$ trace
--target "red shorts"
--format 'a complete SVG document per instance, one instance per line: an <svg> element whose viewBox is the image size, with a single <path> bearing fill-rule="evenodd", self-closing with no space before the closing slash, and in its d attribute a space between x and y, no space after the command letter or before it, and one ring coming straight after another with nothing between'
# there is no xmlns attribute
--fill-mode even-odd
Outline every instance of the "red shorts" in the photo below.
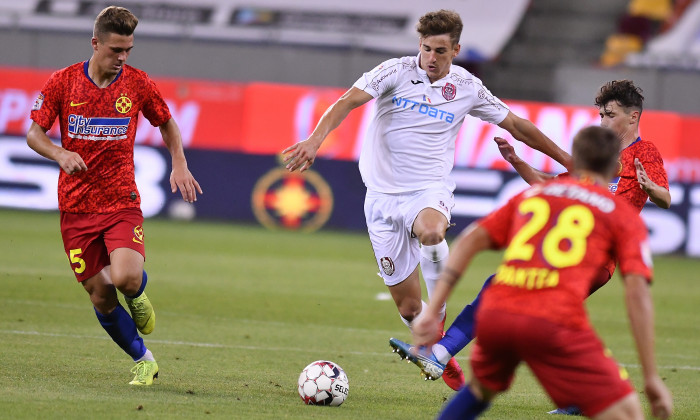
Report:
<svg viewBox="0 0 700 420"><path fill-rule="evenodd" d="M487 310L481 313L476 328L476 342L473 348L470 362L475 376L485 387L494 391L505 391L511 385L516 367L523 360L528 365L557 407L578 406L587 417L594 416L634 391L625 371L619 367L592 329L573 330L539 318Z"/></svg>
<svg viewBox="0 0 700 420"><path fill-rule="evenodd" d="M129 248L135 250L145 257L144 237L142 225L144 220L141 210L137 208L129 208L110 213L100 214L93 213L87 214L69 213L61 212L60 219L61 231L65 251L78 282L86 280L100 272L105 266L110 265L110 253L116 248Z"/></svg>

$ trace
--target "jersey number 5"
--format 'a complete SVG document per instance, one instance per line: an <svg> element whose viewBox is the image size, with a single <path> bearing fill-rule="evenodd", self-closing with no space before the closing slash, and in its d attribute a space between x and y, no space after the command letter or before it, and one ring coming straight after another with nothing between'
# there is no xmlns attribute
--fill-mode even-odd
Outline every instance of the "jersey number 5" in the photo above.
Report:
<svg viewBox="0 0 700 420"><path fill-rule="evenodd" d="M83 253L82 249L71 249L70 252L70 260L71 264L78 264L79 266L74 268L74 271L78 274L79 274L83 273L86 267L85 262L82 258L78 256Z"/></svg>
<svg viewBox="0 0 700 420"><path fill-rule="evenodd" d="M587 239L594 227L595 223L594 217L590 209L582 205L572 205L565 208L559 215L555 224L546 232L541 244L541 249L543 257L547 263L556 268L562 268L577 265L583 260L587 249ZM520 203L518 210L522 215L531 214L530 220L516 233L504 254L504 261L516 260L531 261L535 251L535 245L528 242L545 227L550 218L551 210L549 203L541 197L532 197ZM565 242L568 247L562 249Z"/></svg>

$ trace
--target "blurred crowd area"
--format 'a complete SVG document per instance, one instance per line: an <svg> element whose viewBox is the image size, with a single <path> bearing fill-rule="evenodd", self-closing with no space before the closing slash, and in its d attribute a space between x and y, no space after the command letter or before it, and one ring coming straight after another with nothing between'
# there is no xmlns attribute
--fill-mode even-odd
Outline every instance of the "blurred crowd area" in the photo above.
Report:
<svg viewBox="0 0 700 420"><path fill-rule="evenodd" d="M20 2L0 1L0 66L55 69L86 59L90 52L88 41L95 13L112 3L129 7L142 19L137 32L137 47L129 62L156 76L242 82L265 82L347 88L363 73L388 58L417 53L415 21L429 9L447 8L456 10L463 16L462 52L455 60L480 78L500 98L574 105L590 105L596 88L609 79L632 78L644 89L647 108L700 115L700 51L700 0L597 0L575 1L547 0L436 0L429 5L415 0L357 1L341 4L319 0L299 0L293 4L279 0L202 0L194 3L188 0L28 0Z"/></svg>

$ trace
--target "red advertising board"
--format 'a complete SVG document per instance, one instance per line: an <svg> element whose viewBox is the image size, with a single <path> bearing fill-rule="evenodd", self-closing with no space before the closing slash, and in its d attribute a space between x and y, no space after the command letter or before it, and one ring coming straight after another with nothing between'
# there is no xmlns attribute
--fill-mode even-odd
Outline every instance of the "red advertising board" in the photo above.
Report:
<svg viewBox="0 0 700 420"><path fill-rule="evenodd" d="M262 154L275 154L308 136L326 110L346 89L263 83L240 83L154 77L180 127L185 147ZM645 109L640 129L643 137L654 142L661 150L671 181L700 182L700 117ZM0 68L0 134L24 136L30 123L29 110L51 71L19 68ZM599 123L596 107L582 107L505 100L514 113L530 120L565 150L569 150L573 136L581 127ZM461 167L503 169L507 168L492 140L495 135L508 137L504 130L468 116L456 140L455 165ZM354 161L358 158L365 128L372 114L372 105L368 105L351 112L347 119L330 135L319 152L321 157ZM515 142L516 149L526 161L541 170L554 171L562 169L550 159ZM141 119L136 140L139 144L162 145L158 128L151 127L145 119ZM50 134L58 138L55 126Z"/></svg>

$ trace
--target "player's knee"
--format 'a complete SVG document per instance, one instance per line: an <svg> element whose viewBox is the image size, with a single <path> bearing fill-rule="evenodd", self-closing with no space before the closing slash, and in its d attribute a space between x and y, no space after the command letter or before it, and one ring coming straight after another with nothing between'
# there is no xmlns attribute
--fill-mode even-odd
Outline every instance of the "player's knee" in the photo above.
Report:
<svg viewBox="0 0 700 420"><path fill-rule="evenodd" d="M143 276L143 271L127 270L119 271L112 269L112 281L119 291L128 296L137 293L140 287Z"/></svg>
<svg viewBox="0 0 700 420"><path fill-rule="evenodd" d="M423 232L421 234L419 237L420 243L425 246L429 246L436 245L440 243L444 240L445 234L444 230L437 228L435 229L430 229Z"/></svg>
<svg viewBox="0 0 700 420"><path fill-rule="evenodd" d="M98 312L104 315L106 315L112 312L118 304L118 300L116 292L113 286L109 287L99 288L88 290L91 302Z"/></svg>

